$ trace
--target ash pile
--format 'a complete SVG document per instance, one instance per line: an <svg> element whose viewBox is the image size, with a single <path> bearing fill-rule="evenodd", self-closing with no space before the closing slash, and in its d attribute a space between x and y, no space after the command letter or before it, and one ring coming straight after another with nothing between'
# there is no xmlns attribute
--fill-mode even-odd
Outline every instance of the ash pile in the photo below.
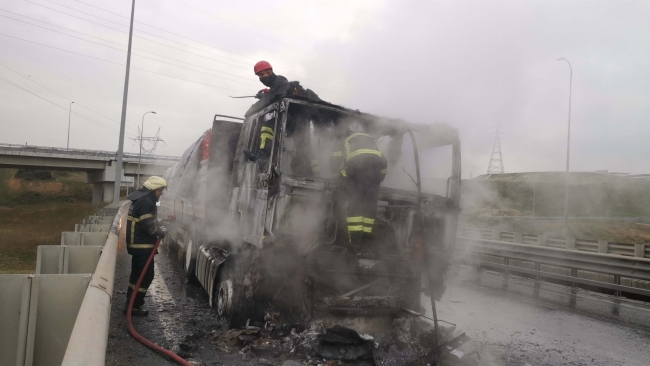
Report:
<svg viewBox="0 0 650 366"><path fill-rule="evenodd" d="M472 349L470 339L463 333L458 335L454 327L440 327L440 345L436 348L435 330L428 322L415 318L395 318L387 329L369 334L358 332L352 328L340 325L326 326L324 320L316 320L306 324L284 322L279 313L267 312L264 323L249 325L242 329L230 329L217 332L212 338L212 342L219 351L230 354L240 354L242 361L254 365L274 365L285 366L316 365L331 366L335 365L390 366L404 365L413 366L480 366L480 355Z"/></svg>

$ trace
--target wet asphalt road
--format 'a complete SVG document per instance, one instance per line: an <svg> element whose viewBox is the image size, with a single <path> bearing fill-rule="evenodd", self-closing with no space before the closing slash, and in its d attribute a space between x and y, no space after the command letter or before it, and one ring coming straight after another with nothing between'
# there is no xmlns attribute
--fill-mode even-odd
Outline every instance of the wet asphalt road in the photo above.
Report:
<svg viewBox="0 0 650 366"><path fill-rule="evenodd" d="M216 312L208 305L208 298L199 285L187 284L182 275L183 271L175 253L161 245L160 252L155 258L155 278L147 294L145 307L149 312L149 317L134 317L133 326L144 337L163 347L179 352L181 343L188 347L186 359L198 361L200 365L216 366L227 365L250 365L251 363L241 361L242 356L237 354L231 355L219 354L209 339L220 327L216 320ZM145 366L162 365L177 365L173 361L154 352L137 341L128 333L126 319L122 312L125 304L131 258L124 249L118 252L114 296L112 306L111 321L106 359L106 366L129 365Z"/></svg>
<svg viewBox="0 0 650 366"><path fill-rule="evenodd" d="M536 287L532 281L513 277L506 283L500 273L484 272L479 277L473 268L459 267L451 272L447 291L437 306L439 318L457 324L457 331L464 331L474 340L472 346L482 354L482 365L510 365L514 366L537 365L595 365L599 366L638 365L650 365L650 304L627 300L619 301L612 297L580 290L573 296L569 287L547 284ZM186 284L180 264L174 252L161 247L160 254L156 256L155 279L147 295L145 307L151 312L147 318L134 318L134 326L143 336L165 347L179 352L181 342L189 351L188 358L209 366L226 365L257 365L259 360L243 361L239 353L229 355L218 352L209 339L219 327L214 309L209 307L207 297L199 285ZM129 335L123 311L130 268L130 258L123 249L118 255L116 280L106 361L106 365L175 365L172 361L146 348ZM285 357L275 360L274 365L283 365ZM423 304L428 304L430 299L423 297Z"/></svg>
<svg viewBox="0 0 650 366"><path fill-rule="evenodd" d="M461 266L451 273L451 283L442 299L436 305L440 319L456 323L458 328L483 346L483 353L490 359L485 365L595 365L602 366L635 365L650 365L650 304L627 300L618 301L613 297L582 290L573 295L568 287L550 284L541 284L536 295L534 281L512 277L504 289L503 275L492 272L483 272L479 282L476 270ZM429 304L429 298L423 298L423 304Z"/></svg>

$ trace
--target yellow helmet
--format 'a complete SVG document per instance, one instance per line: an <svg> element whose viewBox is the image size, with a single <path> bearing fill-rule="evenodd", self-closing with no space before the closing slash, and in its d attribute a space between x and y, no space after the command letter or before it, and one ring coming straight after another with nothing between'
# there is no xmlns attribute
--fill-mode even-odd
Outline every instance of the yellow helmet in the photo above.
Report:
<svg viewBox="0 0 650 366"><path fill-rule="evenodd" d="M167 183L166 183L165 179L162 178L158 176L152 176L144 182L143 186L148 189L150 190L163 189L167 187Z"/></svg>

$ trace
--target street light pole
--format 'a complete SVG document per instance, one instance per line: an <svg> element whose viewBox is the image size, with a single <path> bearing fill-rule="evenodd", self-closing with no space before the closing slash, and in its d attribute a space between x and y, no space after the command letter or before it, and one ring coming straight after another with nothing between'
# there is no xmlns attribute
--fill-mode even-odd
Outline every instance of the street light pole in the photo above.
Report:
<svg viewBox="0 0 650 366"><path fill-rule="evenodd" d="M568 189L569 173L570 151L570 138L571 116L571 108L572 86L572 67L570 62L565 58L558 58L557 61L566 61L569 66L570 70L569 99L568 120L567 139L567 154L566 163L565 186L565 191L564 214L564 223L566 236L567 238L569 234L568 229L568 210L569 194Z"/></svg>
<svg viewBox="0 0 650 366"><path fill-rule="evenodd" d="M124 140L125 130L125 123L127 107L128 93L129 77L131 54L133 27L134 18L135 0L132 0L132 5L129 36L125 79L124 88L123 101L119 139L117 155L116 173L115 178L114 187L113 204L118 204L119 202L121 182Z"/></svg>
<svg viewBox="0 0 650 366"><path fill-rule="evenodd" d="M74 101L73 100L70 104L69 109L69 117L68 132L67 141L66 150L70 149L69 148L69 142L70 130L71 112L71 108L73 103L74 105Z"/></svg>
<svg viewBox="0 0 650 366"><path fill-rule="evenodd" d="M138 157L138 161L137 180L136 187L134 188L138 189L140 185L139 186L140 178L140 167L141 161L143 132L143 128L144 118L147 113L157 114L156 113L155 111L150 111L143 114L141 125L140 145L140 149Z"/></svg>

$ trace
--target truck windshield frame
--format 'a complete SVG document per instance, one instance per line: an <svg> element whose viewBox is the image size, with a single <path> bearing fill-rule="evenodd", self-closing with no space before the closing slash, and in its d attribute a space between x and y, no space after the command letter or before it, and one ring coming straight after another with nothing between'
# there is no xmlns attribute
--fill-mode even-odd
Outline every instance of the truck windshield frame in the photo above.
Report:
<svg viewBox="0 0 650 366"><path fill-rule="evenodd" d="M285 161L283 155L289 152L285 148L287 133L288 116L291 105L297 104L339 115L343 118L347 117L357 120L362 121L367 128L371 129L370 134L376 138L396 136L407 137L409 131L412 127L416 130L424 125L408 123L402 120L382 118L336 106L290 98L285 98L277 102L279 112L277 117L282 117L279 124L276 118L276 126L281 126L281 131L276 130L276 140L274 144L273 160L268 168L274 167L285 176L299 180L303 179L325 181L331 181L330 173L325 177L306 177L293 174L292 170L282 166ZM425 148L418 147L419 152L435 147L452 146L452 154L451 158L452 168L451 175L446 179L460 182L460 169L455 168L460 159L458 134L441 138L439 142ZM405 191L416 192L418 188L414 185ZM319 168L329 170L329 166L325 165ZM266 109L256 115L263 116ZM449 191L445 196L450 196ZM308 120L311 126L312 120ZM412 160L415 164L415 156ZM394 129L393 124L397 125Z"/></svg>

